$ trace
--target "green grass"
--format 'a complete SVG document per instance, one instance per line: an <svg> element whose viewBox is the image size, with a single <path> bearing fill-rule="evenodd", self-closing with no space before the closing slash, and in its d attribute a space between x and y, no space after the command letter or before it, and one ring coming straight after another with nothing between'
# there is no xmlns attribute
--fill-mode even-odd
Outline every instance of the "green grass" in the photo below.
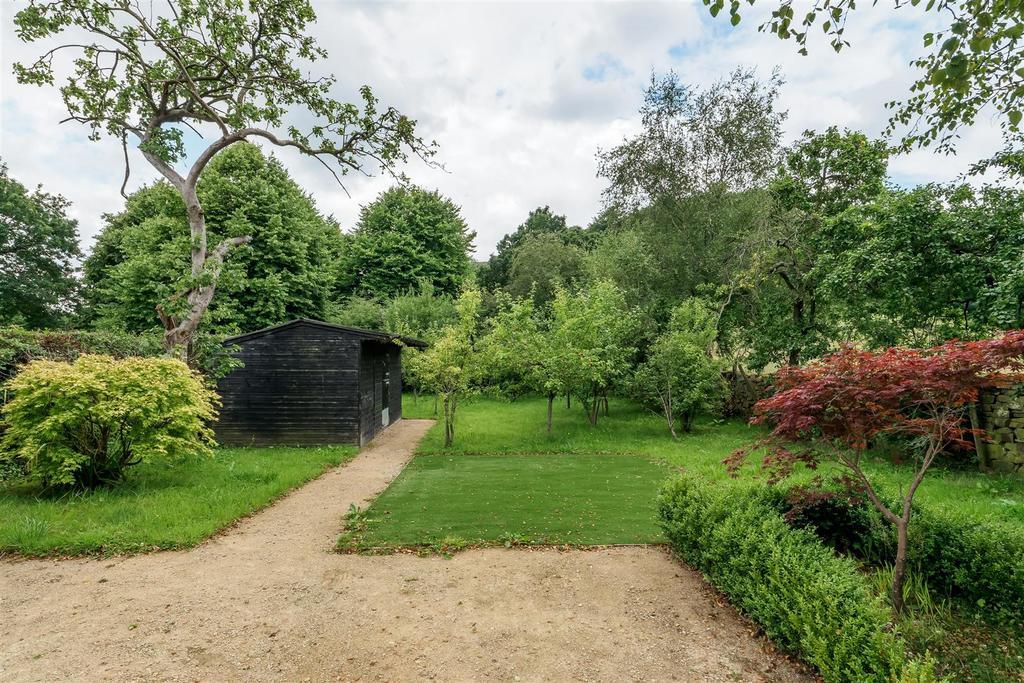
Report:
<svg viewBox="0 0 1024 683"><path fill-rule="evenodd" d="M328 468L354 457L355 447L324 447L320 448L242 448L218 449L212 458L189 458L175 463L143 464L133 467L120 485L87 493L47 495L27 483L0 484L0 553L34 556L98 554L109 555L194 546L236 520L262 508L287 491L321 474Z"/></svg>
<svg viewBox="0 0 1024 683"><path fill-rule="evenodd" d="M606 510L627 514L638 530L653 522L653 509L643 504L643 495L654 497L658 481L644 482L650 493L635 489L622 492L622 501L615 500L615 492L578 474L559 474L555 465L543 473L573 479L562 484L539 475L535 463L589 462L618 463L658 461L717 481L728 477L721 461L736 449L755 441L763 432L738 420L699 421L694 432L673 441L662 419L625 400L612 399L610 415L589 426L579 405L567 410L563 399L556 404L552 434L545 431L546 400L530 397L510 402L479 396L459 406L454 447L444 450L439 426L429 431L408 470L355 522L359 530L347 541L405 545L427 544L456 550L465 539L482 539L492 542L518 535L542 535L537 528L568 530L588 509L585 505L598 496L607 496ZM956 681L1019 681L1024 659L1024 625L1020 617L994 622L981 608L946 602L941 608L926 612L913 608L899 625L914 653L936 655L941 673ZM914 499L920 504L949 507L979 519L992 518L1019 525L1024 533L1024 478L935 468L929 473ZM878 456L865 464L867 474L879 487L895 493L910 479L909 471ZM592 522L606 526L577 530L579 542L586 543L586 536L608 543L619 542L613 517L593 516ZM422 396L415 406L408 396L403 409L407 417L432 417L433 400ZM740 476L760 476L754 457ZM825 464L817 472L821 474L838 473L839 467ZM814 473L798 471L793 480L809 480ZM535 490L534 498L523 496Z"/></svg>
<svg viewBox="0 0 1024 683"><path fill-rule="evenodd" d="M448 450L443 449L443 433L436 427L430 430L420 445L418 454L491 454L551 453L558 454L634 454L656 459L711 479L722 479L728 476L721 461L738 448L756 440L762 431L739 420L714 421L706 419L698 421L693 433L681 435L679 440L672 439L662 418L624 399L611 399L609 416L600 418L597 426L590 426L577 403L567 410L563 399L556 403L552 434L545 430L546 400L529 396L512 402L485 397L476 397L460 404L457 415L455 444ZM919 501L951 506L978 517L992 516L1024 525L1024 478L1010 475L987 475L972 471L951 471L935 468L926 478L915 499ZM866 464L868 475L883 488L896 491L910 479L909 471L879 458ZM411 396L405 396L402 413L407 417L432 417L433 399L421 396L414 407ZM759 476L753 456L741 476ZM823 464L817 474L839 473L839 467ZM795 475L794 481L810 478L814 474L806 472Z"/></svg>
<svg viewBox="0 0 1024 683"><path fill-rule="evenodd" d="M532 543L588 545L658 543L664 540L656 521L655 500L658 489L669 473L667 466L639 457L608 455L524 455L508 456L422 455L415 458L367 512L349 521L354 528L340 543L342 548L362 550L417 546L445 547L499 543L528 544Z"/></svg>

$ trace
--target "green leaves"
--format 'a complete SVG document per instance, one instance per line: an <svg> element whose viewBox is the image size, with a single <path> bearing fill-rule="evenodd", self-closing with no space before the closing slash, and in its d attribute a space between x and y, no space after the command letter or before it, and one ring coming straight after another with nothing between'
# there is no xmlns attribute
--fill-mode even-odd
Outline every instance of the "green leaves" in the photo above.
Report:
<svg viewBox="0 0 1024 683"><path fill-rule="evenodd" d="M120 481L126 468L141 462L210 454L213 437L208 424L215 416L214 404L217 398L183 362L164 358L126 358L121 360L99 355L83 355L70 364L45 360L28 363L6 386L14 396L2 409L7 430L3 440L4 448L22 463L28 473L46 485L91 488Z"/></svg>

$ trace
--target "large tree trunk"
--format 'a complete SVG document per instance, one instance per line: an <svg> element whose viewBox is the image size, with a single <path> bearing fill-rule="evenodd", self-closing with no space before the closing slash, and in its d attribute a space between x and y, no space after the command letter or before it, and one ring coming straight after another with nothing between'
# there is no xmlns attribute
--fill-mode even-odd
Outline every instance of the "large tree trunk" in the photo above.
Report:
<svg viewBox="0 0 1024 683"><path fill-rule="evenodd" d="M165 330L164 339L164 349L170 355L177 355L187 362L189 358L189 348L196 330L213 298L223 262L231 248L247 243L252 239L247 236L224 239L210 254L207 248L207 231L204 213L194 186L186 186L181 189L181 195L185 204L190 227L192 248L191 253L191 287L175 295L174 300L186 299L188 306L184 317L179 317L166 310L161 303L156 309Z"/></svg>

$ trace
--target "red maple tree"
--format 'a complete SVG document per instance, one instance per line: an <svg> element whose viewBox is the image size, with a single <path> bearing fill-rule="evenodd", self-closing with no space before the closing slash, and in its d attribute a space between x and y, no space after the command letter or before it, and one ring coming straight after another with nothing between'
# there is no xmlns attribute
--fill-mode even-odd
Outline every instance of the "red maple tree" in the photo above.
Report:
<svg viewBox="0 0 1024 683"><path fill-rule="evenodd" d="M897 551L893 574L892 601L895 612L902 612L908 533L913 497L938 454L952 450L968 451L974 447L974 438L984 436L965 419L983 389L1009 386L1024 380L1024 330L1016 330L994 339L975 341L954 340L928 349L891 348L881 352L864 351L847 344L834 354L801 367L782 367L775 379L776 394L757 403L752 423L772 425L770 434L755 445L737 451L725 461L734 474L753 450L766 449L762 464L774 482L788 475L799 461L813 469L824 457L838 462L853 476L848 478L864 492L883 517L897 527ZM900 492L899 505L891 508L883 501L862 467L862 457L881 435L913 436L912 474L906 488Z"/></svg>

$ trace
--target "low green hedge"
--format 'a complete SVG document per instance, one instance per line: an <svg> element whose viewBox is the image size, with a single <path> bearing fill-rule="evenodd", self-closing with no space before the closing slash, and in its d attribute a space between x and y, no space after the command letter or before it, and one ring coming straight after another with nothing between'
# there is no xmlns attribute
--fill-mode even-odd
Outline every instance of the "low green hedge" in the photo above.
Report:
<svg viewBox="0 0 1024 683"><path fill-rule="evenodd" d="M958 510L917 500L911 517L908 551L908 564L916 574L926 580L930 589L956 599L992 610L1020 615L1024 609L1024 540L1018 526L991 519L981 519ZM871 504L849 505L846 496L839 496L802 511L794 521L795 525L813 527L826 544L842 552L848 552L873 565L892 564L896 553L896 534L894 526L883 521ZM895 496L882 492L892 510L897 508ZM779 509L784 509L783 494L780 490Z"/></svg>
<svg viewBox="0 0 1024 683"><path fill-rule="evenodd" d="M929 680L929 672L906 667L904 642L892 630L889 611L872 591L852 560L838 556L810 530L793 528L780 516L778 491L732 483L717 484L685 476L667 483L657 500L661 522L672 547L682 559L699 570L741 610L757 622L771 639L816 667L826 682L855 681Z"/></svg>
<svg viewBox="0 0 1024 683"><path fill-rule="evenodd" d="M162 352L160 335L137 335L122 333L70 330L27 330L17 327L0 327L0 384L12 377L20 366L34 360L41 359L70 362L85 354L101 354L121 358L132 356L159 356Z"/></svg>

